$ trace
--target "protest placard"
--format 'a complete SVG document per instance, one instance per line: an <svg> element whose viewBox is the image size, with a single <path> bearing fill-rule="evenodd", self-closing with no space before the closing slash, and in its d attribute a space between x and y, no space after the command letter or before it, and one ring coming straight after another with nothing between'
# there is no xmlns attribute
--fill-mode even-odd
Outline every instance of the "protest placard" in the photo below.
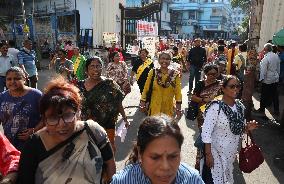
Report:
<svg viewBox="0 0 284 184"><path fill-rule="evenodd" d="M118 37L116 33L104 32L103 33L103 40L104 46L109 47L110 47L113 42L117 43L118 41Z"/></svg>

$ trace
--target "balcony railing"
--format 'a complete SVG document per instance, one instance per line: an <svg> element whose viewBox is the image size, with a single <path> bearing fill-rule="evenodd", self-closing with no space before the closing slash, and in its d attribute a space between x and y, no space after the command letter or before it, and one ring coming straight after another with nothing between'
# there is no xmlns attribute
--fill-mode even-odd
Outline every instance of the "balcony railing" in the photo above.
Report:
<svg viewBox="0 0 284 184"><path fill-rule="evenodd" d="M141 7L132 7L124 8L125 19L138 19L136 20L142 19L149 16L149 15L153 15L155 13L161 12L161 8L162 8L160 1L154 1L149 4L145 5Z"/></svg>

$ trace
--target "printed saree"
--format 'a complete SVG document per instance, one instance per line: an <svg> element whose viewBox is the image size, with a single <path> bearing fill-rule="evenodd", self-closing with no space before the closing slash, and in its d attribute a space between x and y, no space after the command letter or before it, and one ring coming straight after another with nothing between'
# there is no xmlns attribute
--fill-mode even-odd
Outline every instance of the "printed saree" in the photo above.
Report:
<svg viewBox="0 0 284 184"><path fill-rule="evenodd" d="M102 170L103 160L98 146L102 147L106 145L108 141L104 134L101 133L100 130L96 129L97 124L95 124L90 126L97 140L93 140L91 136L87 132L84 128L78 132L74 134L71 138L64 142L64 145L60 144L48 151L49 154L39 164L36 172L35 179L35 184L52 184L56 183L75 184L81 183L79 184L100 184Z"/></svg>

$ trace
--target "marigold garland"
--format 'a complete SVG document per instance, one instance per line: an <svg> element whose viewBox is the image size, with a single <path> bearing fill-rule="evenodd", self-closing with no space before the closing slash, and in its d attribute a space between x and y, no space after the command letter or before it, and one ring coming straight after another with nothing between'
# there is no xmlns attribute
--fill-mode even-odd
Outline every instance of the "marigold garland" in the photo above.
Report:
<svg viewBox="0 0 284 184"><path fill-rule="evenodd" d="M156 69L156 76L158 85L162 86L163 88L167 88L171 85L175 88L176 85L175 82L176 77L180 74L179 73L177 70L169 69L168 71L168 75L164 83L163 84L162 77L162 73L161 69Z"/></svg>

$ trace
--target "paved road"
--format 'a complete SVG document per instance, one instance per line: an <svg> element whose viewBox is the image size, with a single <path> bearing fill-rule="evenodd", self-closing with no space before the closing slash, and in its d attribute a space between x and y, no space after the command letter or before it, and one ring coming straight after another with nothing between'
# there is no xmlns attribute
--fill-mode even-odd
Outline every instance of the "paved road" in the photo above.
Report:
<svg viewBox="0 0 284 184"><path fill-rule="evenodd" d="M260 128L254 132L256 142L262 149L266 161L256 170L249 174L241 173L236 162L235 165L234 176L236 184L242 184L246 183L251 184L273 184L284 183L284 130L280 130L278 125L272 122L262 121ZM116 139L117 148L116 161L118 170L123 168L128 157L128 155L136 138L138 126L145 115L138 110L139 100L140 96L138 87L136 83L132 88L132 92L127 95L123 103L126 109L126 113L131 123L131 127L129 128L125 142L121 143L119 138ZM190 121L183 116L179 122L179 124L183 132L185 139L182 149L182 161L187 163L192 166L194 166L196 150L193 145L197 135L197 129L196 122ZM187 96L188 86L187 84L188 74L184 74L182 82L182 86L183 102L182 107L184 110L187 106ZM52 73L45 69L40 71L39 89L43 89L45 83L50 78ZM255 106L259 107L258 96L254 100ZM283 105L284 100L282 96L281 101L282 103L281 108L283 109L284 103ZM118 122L118 126L121 122L121 116ZM266 114L270 117L268 110Z"/></svg>

